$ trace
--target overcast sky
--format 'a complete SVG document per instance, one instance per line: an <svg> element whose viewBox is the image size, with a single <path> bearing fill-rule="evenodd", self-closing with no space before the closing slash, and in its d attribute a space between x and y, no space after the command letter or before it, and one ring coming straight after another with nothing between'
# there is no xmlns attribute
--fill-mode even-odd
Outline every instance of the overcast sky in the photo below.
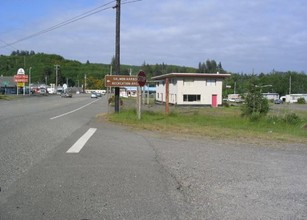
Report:
<svg viewBox="0 0 307 220"><path fill-rule="evenodd" d="M307 1L303 0L188 0L144 0L133 2L136 0L122 0L121 15L121 64L142 65L144 61L149 64L163 63L197 68L199 63L211 59L221 62L225 70L237 73L267 73L273 70L280 71L303 71L307 73ZM107 0L1 0L0 13L0 54L8 55L14 50L32 50L38 52L58 54L67 59L77 60L84 63L88 60L92 63L110 63L115 53L115 9L111 9L117 1ZM23 40L22 39L52 27L103 5L102 11L46 33ZM20 41L9 46L7 44Z"/></svg>

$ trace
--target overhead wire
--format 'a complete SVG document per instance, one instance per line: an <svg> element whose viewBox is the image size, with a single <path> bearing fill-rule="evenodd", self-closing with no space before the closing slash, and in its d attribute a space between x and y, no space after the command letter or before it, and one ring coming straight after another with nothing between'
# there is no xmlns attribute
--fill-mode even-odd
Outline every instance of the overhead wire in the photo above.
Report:
<svg viewBox="0 0 307 220"><path fill-rule="evenodd" d="M8 47L12 47L13 49L17 49L17 48L11 45L10 45L6 42L0 39L0 41L6 45L4 48Z"/></svg>
<svg viewBox="0 0 307 220"><path fill-rule="evenodd" d="M114 8L114 6L107 6L109 5L116 2L116 0L114 0L109 2L95 8L91 10L85 12L79 15L62 22L59 23L46 29L42 30L15 41L11 43L7 43L1 40L5 45L6 46L1 46L0 49L4 48L9 47L9 46L15 48L11 45L13 45L26 40L40 35L54 30L64 26L72 23L90 16L109 9ZM128 4L141 1L143 0L127 0L121 3L124 4Z"/></svg>
<svg viewBox="0 0 307 220"><path fill-rule="evenodd" d="M46 29L42 30L15 41L11 43L5 43L5 46L1 46L0 49L7 47L26 40L40 35L54 30L69 24L77 21L83 19L92 15L108 9L112 8L112 6L106 7L106 6L111 4L115 2L115 0L114 0L107 3L93 9L85 12L79 15L62 22L59 23Z"/></svg>

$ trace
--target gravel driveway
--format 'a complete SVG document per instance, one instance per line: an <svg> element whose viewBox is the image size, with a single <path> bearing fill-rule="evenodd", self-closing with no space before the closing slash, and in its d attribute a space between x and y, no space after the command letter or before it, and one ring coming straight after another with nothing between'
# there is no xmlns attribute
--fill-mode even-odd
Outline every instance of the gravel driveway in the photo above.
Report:
<svg viewBox="0 0 307 220"><path fill-rule="evenodd" d="M224 141L203 138L197 139L161 136L158 142L156 137L152 139L148 133L147 137L157 154L158 160L170 175L174 177L178 183L178 190L184 198L185 203L179 205L185 213L185 219L307 219L307 145L303 145L276 143L254 143L250 142L242 143L231 141Z"/></svg>

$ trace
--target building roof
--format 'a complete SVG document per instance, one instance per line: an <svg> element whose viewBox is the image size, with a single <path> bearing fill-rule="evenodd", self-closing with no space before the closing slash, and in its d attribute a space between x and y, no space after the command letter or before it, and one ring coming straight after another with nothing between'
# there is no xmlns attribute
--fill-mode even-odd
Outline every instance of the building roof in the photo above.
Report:
<svg viewBox="0 0 307 220"><path fill-rule="evenodd" d="M0 87L6 87L4 86L10 87L14 87L16 86L16 82L14 81L14 77L10 76L2 76L1 74L0 79Z"/></svg>
<svg viewBox="0 0 307 220"><path fill-rule="evenodd" d="M231 76L231 74L227 74L213 73L170 73L168 74L161 75L157 76L151 78L154 80L159 80L167 78L172 78L185 77L202 78L225 78Z"/></svg>

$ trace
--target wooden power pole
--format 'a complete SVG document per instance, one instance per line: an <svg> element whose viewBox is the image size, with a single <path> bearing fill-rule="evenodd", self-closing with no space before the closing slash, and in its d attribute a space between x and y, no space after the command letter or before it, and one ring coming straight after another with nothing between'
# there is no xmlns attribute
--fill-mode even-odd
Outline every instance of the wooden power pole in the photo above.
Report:
<svg viewBox="0 0 307 220"><path fill-rule="evenodd" d="M120 75L120 14L121 4L121 0L117 0L116 11L116 31L115 50L115 75ZM115 113L117 113L119 112L120 100L120 89L119 87L115 87Z"/></svg>

